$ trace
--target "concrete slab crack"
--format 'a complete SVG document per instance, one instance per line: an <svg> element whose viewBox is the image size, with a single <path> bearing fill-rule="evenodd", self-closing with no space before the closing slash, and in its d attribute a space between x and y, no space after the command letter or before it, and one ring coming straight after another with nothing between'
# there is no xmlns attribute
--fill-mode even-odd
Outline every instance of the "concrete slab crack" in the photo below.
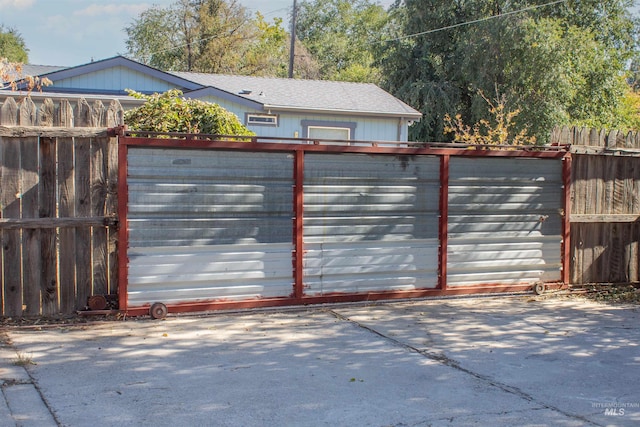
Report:
<svg viewBox="0 0 640 427"><path fill-rule="evenodd" d="M11 368L0 369L3 373L10 372L8 377L0 378L0 386L3 401L2 405L9 411L9 415L17 425L23 425L24 417L35 417L36 422L40 423L44 426L54 425L60 427L63 425L55 414L35 379L27 366L13 362ZM9 353L15 353L18 357L15 361L20 359L18 351L13 347L13 343L6 336L2 338L2 347L3 355L0 360L10 360Z"/></svg>
<svg viewBox="0 0 640 427"><path fill-rule="evenodd" d="M520 389L498 381L486 375L471 370L462 366L459 362L448 357L442 353L436 353L426 350L420 349L381 332L360 322L345 316L333 310L328 310L329 313L340 320L356 325L356 326L380 337L389 342L399 347L418 354L456 370L471 376L493 387L495 387L507 393L517 396L522 399L540 406L541 407L558 413L571 419L577 420L587 425L605 427L601 424L597 423L582 416L568 412L562 409L544 402L540 401L533 396Z"/></svg>

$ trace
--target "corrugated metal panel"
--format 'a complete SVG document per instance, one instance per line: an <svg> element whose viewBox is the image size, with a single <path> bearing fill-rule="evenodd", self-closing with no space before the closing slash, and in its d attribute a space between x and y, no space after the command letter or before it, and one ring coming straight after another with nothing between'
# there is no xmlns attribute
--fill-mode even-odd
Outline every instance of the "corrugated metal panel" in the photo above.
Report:
<svg viewBox="0 0 640 427"><path fill-rule="evenodd" d="M506 158L465 158L455 157L450 159L447 276L447 286L459 286L481 284L524 284L542 281L555 281L561 279L562 190L562 161L557 159Z"/></svg>
<svg viewBox="0 0 640 427"><path fill-rule="evenodd" d="M291 155L280 153L259 153L195 150L132 148L128 152L129 283L128 288L129 305L134 306L158 301L166 303L208 300L290 296L293 290L292 265L292 207L293 164Z"/></svg>
<svg viewBox="0 0 640 427"><path fill-rule="evenodd" d="M439 159L435 157L377 156L354 154L307 154L305 158L304 207L304 232L305 254L304 265L305 295L317 296L340 292L345 293L433 288L437 286L438 242Z"/></svg>

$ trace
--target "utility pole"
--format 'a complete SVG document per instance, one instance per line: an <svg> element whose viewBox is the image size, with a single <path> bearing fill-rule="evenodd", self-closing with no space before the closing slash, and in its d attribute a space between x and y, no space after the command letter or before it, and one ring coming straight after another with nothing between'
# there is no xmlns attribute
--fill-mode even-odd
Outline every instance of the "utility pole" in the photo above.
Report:
<svg viewBox="0 0 640 427"><path fill-rule="evenodd" d="M289 62L288 77L293 79L294 69L295 48L296 32L296 22L297 8L297 4L296 0L293 0L293 7L291 25L291 36L290 51Z"/></svg>

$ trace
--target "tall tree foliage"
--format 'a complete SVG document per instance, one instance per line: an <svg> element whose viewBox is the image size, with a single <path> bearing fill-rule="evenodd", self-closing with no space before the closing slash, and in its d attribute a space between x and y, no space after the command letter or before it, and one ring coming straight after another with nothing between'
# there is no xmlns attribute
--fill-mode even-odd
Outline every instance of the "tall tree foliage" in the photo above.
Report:
<svg viewBox="0 0 640 427"><path fill-rule="evenodd" d="M6 28L0 24L0 58L6 58L8 61L18 63L28 63L28 51L29 51L23 38L18 31L12 28Z"/></svg>
<svg viewBox="0 0 640 427"><path fill-rule="evenodd" d="M287 37L280 19L276 19L271 23L266 22L261 14L252 18L245 8L236 0L179 0L167 8L154 6L141 13L125 30L127 34L126 43L129 55L146 64L165 70L258 75L279 75L287 64Z"/></svg>
<svg viewBox="0 0 640 427"><path fill-rule="evenodd" d="M197 29L196 33L198 38L196 51L198 55L194 62L197 69L218 73L231 73L235 71L238 63L243 65L243 54L246 49L245 44L247 40L255 40L259 38L256 27L251 20L245 8L236 0L201 0L193 2L197 8L195 24Z"/></svg>
<svg viewBox="0 0 640 427"><path fill-rule="evenodd" d="M365 0L312 0L301 2L298 9L296 35L320 64L320 78L334 80L368 82L379 82L380 74L374 62L373 42L379 39L380 33L386 25L388 17L387 13L381 5Z"/></svg>
<svg viewBox="0 0 640 427"><path fill-rule="evenodd" d="M478 93L492 94L497 98L504 99L506 109L520 112L514 120L515 133L526 128L542 142L546 141L552 127L559 124L578 124L615 127L622 122L620 114L627 87L624 78L625 67L635 50L635 24L628 11L631 0L572 0L536 8L530 6L548 4L549 0L399 0L391 10L396 37L378 44L378 55L385 79L383 86L424 113L424 119L411 129L413 139L430 140L443 140L444 118L446 114L460 116L465 123L473 123L491 119L484 100Z"/></svg>

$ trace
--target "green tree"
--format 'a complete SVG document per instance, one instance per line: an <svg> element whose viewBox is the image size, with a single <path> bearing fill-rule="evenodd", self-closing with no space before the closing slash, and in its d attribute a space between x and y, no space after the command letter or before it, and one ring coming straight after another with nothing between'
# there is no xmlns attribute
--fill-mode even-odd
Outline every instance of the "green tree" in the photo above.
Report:
<svg viewBox="0 0 640 427"><path fill-rule="evenodd" d="M256 31L256 36L252 42L248 43L242 57L237 59L242 62L243 74L257 76L274 75L284 75L286 72L288 57L288 34L282 26L282 18L275 18L273 23L269 23L265 20L263 15L258 12L255 19Z"/></svg>
<svg viewBox="0 0 640 427"><path fill-rule="evenodd" d="M288 52L286 31L281 27L282 21L277 18L271 23L266 22L261 14L257 14L255 18L251 18L246 9L236 0L179 0L167 8L154 6L140 14L125 30L127 34L126 43L129 55L144 63L163 70L186 71L251 75L278 75L287 64Z"/></svg>
<svg viewBox="0 0 640 427"><path fill-rule="evenodd" d="M640 93L630 87L629 87L626 92L620 105L617 111L617 115L620 120L620 126L617 128L624 130L640 130Z"/></svg>
<svg viewBox="0 0 640 427"><path fill-rule="evenodd" d="M243 55L253 42L259 39L257 28L244 7L236 0L202 0L195 2L197 9L196 21L198 42L196 51L198 55L195 61L195 68L199 71L218 73L238 73L243 74Z"/></svg>
<svg viewBox="0 0 640 427"><path fill-rule="evenodd" d="M297 18L296 35L320 64L320 74L322 79L365 82L379 82L381 75L374 62L373 42L378 40L389 16L382 6L365 0L313 0L300 3Z"/></svg>
<svg viewBox="0 0 640 427"><path fill-rule="evenodd" d="M229 112L217 104L182 97L182 92L178 90L171 90L161 94L146 95L133 91L127 91L134 98L146 100L143 105L134 109L125 112L125 124L133 130L160 132L173 132L196 133L219 135L230 135L251 136L255 134L244 126L234 114Z"/></svg>
<svg viewBox="0 0 640 427"><path fill-rule="evenodd" d="M394 94L423 112L425 118L411 129L411 139L444 140L444 115L460 116L464 123L476 123L490 118L490 112L479 93L497 93L504 97L505 109L518 112L513 124L516 129L528 129L541 143L546 141L553 126L563 124L586 124L616 126L620 121L616 114L626 93L624 77L625 66L635 53L635 24L628 11L629 0L570 0L540 7L549 1L495 0L490 1L404 0L390 11L396 36L378 44L378 55L385 79L383 86Z"/></svg>
<svg viewBox="0 0 640 427"><path fill-rule="evenodd" d="M10 28L6 28L2 25L0 25L0 58L6 58L8 61L16 63L28 63L28 53L29 51L24 40L17 30Z"/></svg>
<svg viewBox="0 0 640 427"><path fill-rule="evenodd" d="M178 22L177 15L173 12L174 6L167 9L154 6L141 13L125 30L127 34L126 46L130 56L145 64L164 70L183 71L191 69L192 65L189 61L188 52L195 39L189 32L185 33L178 32Z"/></svg>
<svg viewBox="0 0 640 427"><path fill-rule="evenodd" d="M289 53L290 45L290 35L282 26L282 18L274 18L272 23L265 21L264 16L257 11L255 23L257 30L257 37L246 45L246 49L238 60L235 72L242 75L279 77L286 78L288 74ZM294 77L308 79L316 79L320 77L318 63L301 42L296 40L294 64Z"/></svg>
<svg viewBox="0 0 640 427"><path fill-rule="evenodd" d="M628 87L624 75L626 57L609 46L590 29L565 24L557 18L525 19L516 30L516 36L523 41L508 52L508 67L505 72L510 101L524 110L520 120L533 124L531 128L537 134L543 135L557 125L562 124L613 128L622 126L621 117L617 114Z"/></svg>

